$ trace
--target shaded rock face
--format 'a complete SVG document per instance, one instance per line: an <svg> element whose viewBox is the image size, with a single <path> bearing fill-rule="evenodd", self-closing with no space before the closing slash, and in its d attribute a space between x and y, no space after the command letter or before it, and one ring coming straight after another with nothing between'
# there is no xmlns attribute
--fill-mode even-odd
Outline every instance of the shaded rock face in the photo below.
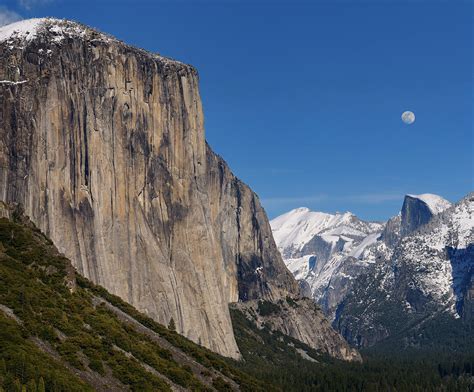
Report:
<svg viewBox="0 0 474 392"><path fill-rule="evenodd" d="M453 290L456 297L456 309L457 313L465 318L470 319L474 317L473 305L474 293L474 244L469 244L468 248L460 249L449 247L446 248L447 255L450 261L451 265L453 280Z"/></svg>
<svg viewBox="0 0 474 392"><path fill-rule="evenodd" d="M464 295L464 301L462 310L464 319L469 322L473 322L474 320L474 270L471 274L471 281L466 285L466 289Z"/></svg>
<svg viewBox="0 0 474 392"><path fill-rule="evenodd" d="M0 85L0 200L21 203L31 220L53 240L61 252L71 259L79 272L164 324L174 319L177 330L193 340L226 356L239 357L239 352L234 339L228 307L231 302L261 298L272 300L288 295L299 296L298 285L284 265L275 245L267 218L255 194L232 174L224 161L210 150L205 140L197 71L190 66L136 49L87 28L68 22L46 21L34 39L26 41L14 37L0 43L0 80L23 81Z"/></svg>
<svg viewBox="0 0 474 392"><path fill-rule="evenodd" d="M305 244L301 251L296 253L295 257L300 257L311 254L316 258L315 262L311 269L315 268L316 264L321 268L324 264L324 262L328 261L331 255L341 249L341 241L339 241L335 244L326 241L320 236L315 236L306 244ZM344 244L342 240L342 248Z"/></svg>
<svg viewBox="0 0 474 392"><path fill-rule="evenodd" d="M384 241L384 242L388 247L392 248L399 242L401 235L400 231L401 229L401 215L396 215L398 216L393 217L388 220L382 233L381 232L380 240Z"/></svg>
<svg viewBox="0 0 474 392"><path fill-rule="evenodd" d="M277 330L287 335L291 336L312 347L316 347L322 353L327 353L332 356L337 358L341 358L352 361L361 361L362 359L359 353L355 349L351 348L345 340L331 327L330 323L316 304L310 298L303 298L295 300L288 298L270 304L265 301L251 301L232 305L237 309L243 312L247 318L255 322L258 327L268 326L273 330Z"/></svg>
<svg viewBox="0 0 474 392"><path fill-rule="evenodd" d="M336 317L335 313L338 306L343 300L352 290L352 282L356 276L357 277L365 272L367 268L367 265L362 264L352 257L348 257L343 259L335 272L329 281L328 286L320 295L319 303L324 312L332 318Z"/></svg>
<svg viewBox="0 0 474 392"><path fill-rule="evenodd" d="M400 230L401 236L405 236L416 230L416 229L429 222L433 215L428 205L423 201L418 198L412 197L408 195L405 197L401 212L401 223Z"/></svg>

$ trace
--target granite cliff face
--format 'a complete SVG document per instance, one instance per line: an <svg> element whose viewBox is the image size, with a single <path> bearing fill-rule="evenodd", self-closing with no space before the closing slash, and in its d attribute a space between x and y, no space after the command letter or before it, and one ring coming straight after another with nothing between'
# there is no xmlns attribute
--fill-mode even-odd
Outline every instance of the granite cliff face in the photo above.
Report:
<svg viewBox="0 0 474 392"><path fill-rule="evenodd" d="M431 194L424 194L422 195L406 195L404 201L401 212L401 217L400 236L406 236L423 225L428 223L434 215L449 207L450 203L439 196Z"/></svg>
<svg viewBox="0 0 474 392"><path fill-rule="evenodd" d="M255 194L233 175L223 160L211 151L205 140L197 71L193 67L129 46L113 38L76 23L47 19L20 22L0 29L0 200L20 203L30 218L74 264L79 272L164 324L174 319L177 330L193 340L226 356L239 357L228 309L228 303L263 298L272 302L287 296L299 297L299 287L283 262L275 245L267 218Z"/></svg>

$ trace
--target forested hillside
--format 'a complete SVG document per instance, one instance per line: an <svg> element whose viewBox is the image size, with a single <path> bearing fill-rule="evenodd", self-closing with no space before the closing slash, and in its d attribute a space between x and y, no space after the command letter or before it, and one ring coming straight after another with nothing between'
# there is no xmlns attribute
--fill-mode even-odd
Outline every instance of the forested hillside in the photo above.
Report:
<svg viewBox="0 0 474 392"><path fill-rule="evenodd" d="M231 307L234 330L244 360L238 361L224 358L192 342L173 331L173 323L166 327L157 323L121 300L77 274L68 260L61 255L47 238L19 213L13 213L12 220L0 218L0 391L118 391L122 390L145 391L229 391L233 390L254 391L440 391L467 391L473 388L474 355L467 345L457 351L454 346L458 342L454 335L450 341L453 348L450 352L442 355L434 350L405 352L395 358L389 350L364 353L364 364L343 362L332 359L296 340L266 327L259 329L238 310ZM263 301L256 310L266 315L274 310Z"/></svg>
<svg viewBox="0 0 474 392"><path fill-rule="evenodd" d="M438 349L430 348L416 349L398 352L393 349L393 345L381 346L378 350L362 351L364 364L344 362L320 355L309 347L288 337L266 328L259 330L237 310L231 311L237 342L245 360L238 365L244 371L268 384L273 384L286 391L450 391L474 391L474 351L466 346L459 346L457 350L445 351L446 346L442 346ZM463 339L466 335L458 335L459 340ZM453 336L451 343L456 342Z"/></svg>
<svg viewBox="0 0 474 392"><path fill-rule="evenodd" d="M145 391L165 391L178 390L213 391L242 390L251 391L266 390L263 384L244 374L218 355L195 344L173 331L173 323L167 328L153 321L102 288L94 285L84 278L76 274L69 261L59 254L51 242L17 212L12 221L5 218L0 218L0 386L6 391L117 391L124 390Z"/></svg>

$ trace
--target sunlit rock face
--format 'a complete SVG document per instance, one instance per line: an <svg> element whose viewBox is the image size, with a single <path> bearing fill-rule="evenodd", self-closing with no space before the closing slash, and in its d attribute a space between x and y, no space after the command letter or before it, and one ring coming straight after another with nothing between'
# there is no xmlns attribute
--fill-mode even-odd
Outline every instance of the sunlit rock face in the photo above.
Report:
<svg viewBox="0 0 474 392"><path fill-rule="evenodd" d="M34 222L74 264L79 272L166 325L173 318L179 332L221 354L236 358L240 355L234 337L228 307L229 303L263 298L273 300L288 296L299 296L299 287L285 266L275 245L267 218L255 194L231 173L225 162L206 145L197 73L194 67L131 47L113 38L76 23L47 19L24 21L0 29L0 86L0 200L20 203Z"/></svg>
<svg viewBox="0 0 474 392"><path fill-rule="evenodd" d="M105 287L165 324L173 317L180 332L224 355L239 356L230 322L228 303L250 298L277 297L284 293L297 293L297 286L278 256L266 217L255 194L232 174L224 162L209 149L205 141L197 72L190 66L139 50L77 24L48 20L38 24L32 40L14 34L1 43L0 80L27 81L21 84L9 84L0 86L1 134L1 164L0 187L2 200L19 202L35 222L75 264L80 273Z"/></svg>

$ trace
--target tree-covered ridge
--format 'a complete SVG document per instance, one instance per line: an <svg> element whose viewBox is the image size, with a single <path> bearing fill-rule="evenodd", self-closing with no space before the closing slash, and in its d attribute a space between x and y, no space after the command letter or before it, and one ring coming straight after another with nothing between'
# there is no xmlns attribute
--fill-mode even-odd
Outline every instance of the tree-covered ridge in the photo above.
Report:
<svg viewBox="0 0 474 392"><path fill-rule="evenodd" d="M51 242L19 214L13 221L4 218L0 219L0 322L0 387L7 391L59 391L120 390L153 391L186 390L202 391L239 389L249 391L264 390L264 385L231 366L229 362L148 318L102 288L75 274L70 262L57 252Z"/></svg>
<svg viewBox="0 0 474 392"><path fill-rule="evenodd" d="M391 350L369 351L362 352L365 363L344 362L323 356L304 344L267 328L259 329L237 309L230 309L237 341L244 360L236 365L242 370L270 385L280 388L285 391L420 391L474 391L474 351L465 351L445 353L435 350L417 350L397 352L392 345Z"/></svg>

